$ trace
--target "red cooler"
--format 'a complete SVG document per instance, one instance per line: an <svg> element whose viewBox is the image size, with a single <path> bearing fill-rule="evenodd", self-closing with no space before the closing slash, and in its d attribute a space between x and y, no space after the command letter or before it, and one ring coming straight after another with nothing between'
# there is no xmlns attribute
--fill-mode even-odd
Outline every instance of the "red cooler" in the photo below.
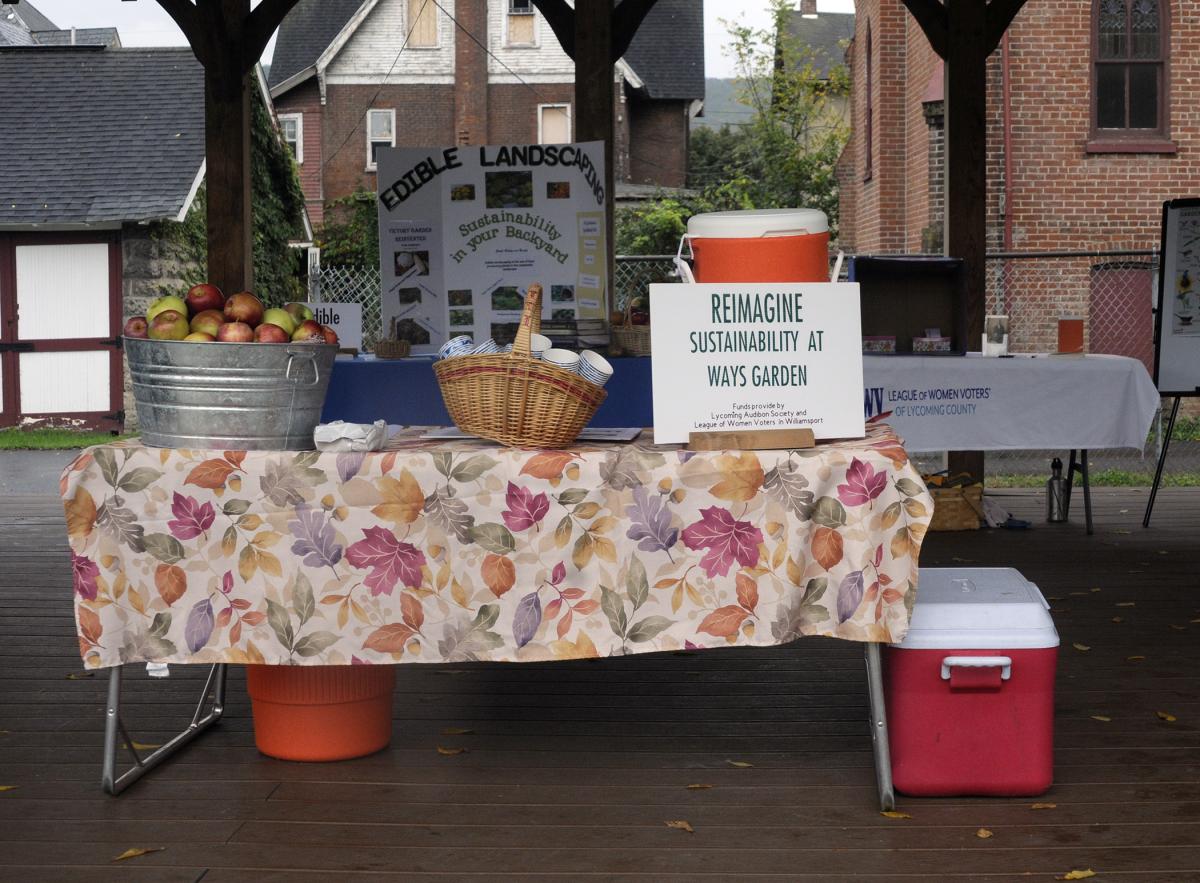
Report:
<svg viewBox="0 0 1200 883"><path fill-rule="evenodd" d="M1052 785L1054 682L1059 638L1039 588L1012 568L922 568L910 629L903 642L885 650L884 680L893 777L896 790L914 796L1031 796L1043 793Z"/></svg>
<svg viewBox="0 0 1200 883"><path fill-rule="evenodd" d="M815 209L767 209L696 214L687 223L687 235L694 260L695 282L702 283L743 282L824 282L829 280L829 229L826 214Z"/></svg>

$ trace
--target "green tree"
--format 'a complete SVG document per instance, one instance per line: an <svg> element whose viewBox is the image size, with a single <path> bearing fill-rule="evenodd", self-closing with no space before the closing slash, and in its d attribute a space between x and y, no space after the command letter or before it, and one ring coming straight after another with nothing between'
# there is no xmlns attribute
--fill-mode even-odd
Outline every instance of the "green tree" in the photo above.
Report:
<svg viewBox="0 0 1200 883"><path fill-rule="evenodd" d="M360 187L351 194L328 203L325 210L325 222L316 235L317 243L322 248L322 263L326 265L347 265L369 267L380 267L379 252L378 218L375 194Z"/></svg>

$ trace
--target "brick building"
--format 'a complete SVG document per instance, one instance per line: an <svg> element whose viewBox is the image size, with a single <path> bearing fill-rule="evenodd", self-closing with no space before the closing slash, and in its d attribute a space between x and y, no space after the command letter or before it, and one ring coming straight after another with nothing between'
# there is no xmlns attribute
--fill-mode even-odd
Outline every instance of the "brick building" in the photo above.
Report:
<svg viewBox="0 0 1200 883"><path fill-rule="evenodd" d="M293 143L310 214L319 224L325 204L361 188L376 188L374 152L378 146L563 142L573 137L574 64L529 0L302 0L281 25L270 75L271 92L286 136ZM704 94L702 3L697 0L660 0L645 20L625 57L616 65L616 181L678 188L685 182L690 118L700 111Z"/></svg>
<svg viewBox="0 0 1200 883"><path fill-rule="evenodd" d="M988 65L988 244L991 252L1104 252L1157 249L1162 201L1193 194L1200 180L1200 118L1190 86L1200 70L1200 21L1167 0L1028 0ZM854 41L847 55L851 70L853 135L839 164L841 247L856 253L909 253L940 251L942 242L944 147L943 68L901 0L858 0ZM1010 313L1017 347L1046 348L1055 317L1069 311L1089 316L1093 351L1129 349L1126 343L1103 341L1112 326L1132 317L1139 341L1148 337L1151 276L1146 259L1042 259L1041 263L989 260L988 309Z"/></svg>

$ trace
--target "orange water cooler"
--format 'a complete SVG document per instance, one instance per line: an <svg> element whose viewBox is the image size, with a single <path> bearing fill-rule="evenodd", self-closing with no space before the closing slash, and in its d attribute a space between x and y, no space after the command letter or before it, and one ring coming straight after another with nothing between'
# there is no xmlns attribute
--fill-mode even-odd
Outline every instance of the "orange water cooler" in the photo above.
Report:
<svg viewBox="0 0 1200 883"><path fill-rule="evenodd" d="M690 246L694 261L693 274L697 283L742 282L824 282L829 280L829 230L827 217L823 212L811 209L768 209L764 210L718 212L694 215L688 222L686 240Z"/></svg>

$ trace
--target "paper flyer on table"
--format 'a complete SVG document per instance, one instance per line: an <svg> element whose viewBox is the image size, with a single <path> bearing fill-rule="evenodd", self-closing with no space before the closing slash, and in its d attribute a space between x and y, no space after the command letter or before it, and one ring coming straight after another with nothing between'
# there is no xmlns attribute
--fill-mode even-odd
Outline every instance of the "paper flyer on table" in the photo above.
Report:
<svg viewBox="0 0 1200 883"><path fill-rule="evenodd" d="M412 342L414 353L433 353L448 338L466 333L478 341L494 338L511 340L520 318L524 293L531 282L543 283L543 321L595 320L607 318L607 257L603 142L573 144L511 145L380 149L378 161L378 200L382 294L381 315L384 336Z"/></svg>

